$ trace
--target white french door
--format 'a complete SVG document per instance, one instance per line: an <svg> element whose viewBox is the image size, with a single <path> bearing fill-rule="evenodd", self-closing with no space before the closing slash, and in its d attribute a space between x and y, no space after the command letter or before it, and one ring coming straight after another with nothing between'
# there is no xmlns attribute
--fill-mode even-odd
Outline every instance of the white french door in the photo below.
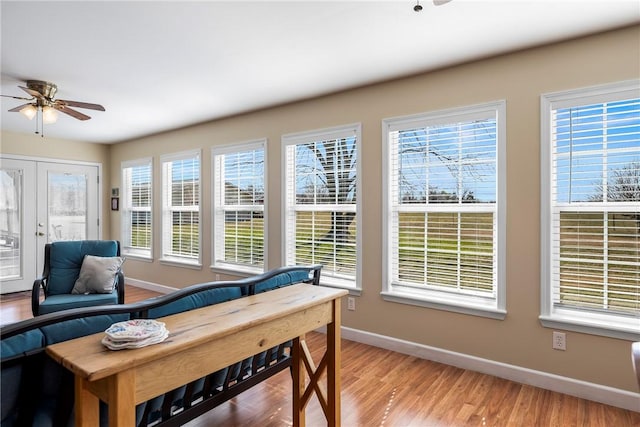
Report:
<svg viewBox="0 0 640 427"><path fill-rule="evenodd" d="M0 183L2 191L0 195L0 293L16 292L30 289L35 278L42 273L44 261L44 245L49 242L65 240L99 239L99 199L98 166L33 160L0 158Z"/></svg>

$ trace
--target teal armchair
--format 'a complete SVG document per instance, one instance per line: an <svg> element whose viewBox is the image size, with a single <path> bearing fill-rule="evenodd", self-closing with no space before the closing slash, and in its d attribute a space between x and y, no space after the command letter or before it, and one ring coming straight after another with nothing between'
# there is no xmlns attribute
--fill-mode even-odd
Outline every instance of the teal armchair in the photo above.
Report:
<svg viewBox="0 0 640 427"><path fill-rule="evenodd" d="M92 306L116 304L124 304L124 297L125 293L124 278L121 268L123 260L120 256L120 242L115 240L84 240L80 241L61 241L45 244L45 252L44 267L42 276L34 281L32 292L32 311L34 316L74 308ZM44 291L44 300L40 301L40 289Z"/></svg>

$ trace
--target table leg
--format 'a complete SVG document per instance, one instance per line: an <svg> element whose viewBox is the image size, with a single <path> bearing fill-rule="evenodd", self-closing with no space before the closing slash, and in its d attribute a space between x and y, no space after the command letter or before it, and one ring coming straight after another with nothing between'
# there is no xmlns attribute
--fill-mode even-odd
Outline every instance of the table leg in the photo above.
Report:
<svg viewBox="0 0 640 427"><path fill-rule="evenodd" d="M99 427L99 399L87 389L88 382L81 377L75 376L74 384L75 390L75 426L80 427Z"/></svg>
<svg viewBox="0 0 640 427"><path fill-rule="evenodd" d="M341 384L340 367L341 369L341 334L340 330L341 320L341 314L340 299L333 299L333 322L327 325L327 347L326 354L328 358L327 363L327 401L329 410L327 416L328 427L337 427L341 425L341 402L340 398Z"/></svg>
<svg viewBox="0 0 640 427"><path fill-rule="evenodd" d="M123 371L113 376L109 380L108 387L109 427L128 427L135 426L135 373L132 371Z"/></svg>
<svg viewBox="0 0 640 427"><path fill-rule="evenodd" d="M304 336L294 339L292 351L293 403L293 427L305 427L305 407L314 392L319 400L327 420L327 425L331 427L339 427L341 423L341 405L340 401L341 381L340 375L341 359L341 336L340 329L341 317L340 298L332 301L332 322L327 324L326 345L326 350L320 365L316 367L304 342ZM322 374L326 368L326 396L319 384ZM309 375L310 383L306 385L307 371Z"/></svg>
<svg viewBox="0 0 640 427"><path fill-rule="evenodd" d="M306 370L302 359L303 355L302 345L301 341L304 340L304 336L295 338L294 337L292 351L292 369L293 391L293 409L292 413L293 421L293 427L305 427L305 404L301 401L306 388Z"/></svg>

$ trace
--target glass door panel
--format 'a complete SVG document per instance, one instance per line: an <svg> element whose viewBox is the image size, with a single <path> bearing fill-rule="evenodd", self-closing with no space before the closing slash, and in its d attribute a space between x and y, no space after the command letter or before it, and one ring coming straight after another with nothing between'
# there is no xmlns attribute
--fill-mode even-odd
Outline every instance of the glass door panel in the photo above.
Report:
<svg viewBox="0 0 640 427"><path fill-rule="evenodd" d="M29 289L36 275L36 265L32 255L35 248L35 207L31 206L35 201L35 166L34 162L28 162L4 159L0 159L0 293L14 292Z"/></svg>
<svg viewBox="0 0 640 427"><path fill-rule="evenodd" d="M88 177L84 174L65 173L50 171L48 175L48 199L47 214L49 226L49 242L64 240L85 240L87 235L87 181Z"/></svg>
<svg viewBox="0 0 640 427"><path fill-rule="evenodd" d="M99 239L98 214L98 170L97 166L76 165L38 162L38 189L46 189L46 194L37 197L39 201L47 201L38 205L38 250L37 270L42 272L43 264L44 244L62 240L76 240Z"/></svg>
<svg viewBox="0 0 640 427"><path fill-rule="evenodd" d="M21 224L22 210L22 170L2 169L0 172L0 183L2 191L2 195L0 198L0 278L3 280L20 277L22 273L20 246L21 235L22 228Z"/></svg>

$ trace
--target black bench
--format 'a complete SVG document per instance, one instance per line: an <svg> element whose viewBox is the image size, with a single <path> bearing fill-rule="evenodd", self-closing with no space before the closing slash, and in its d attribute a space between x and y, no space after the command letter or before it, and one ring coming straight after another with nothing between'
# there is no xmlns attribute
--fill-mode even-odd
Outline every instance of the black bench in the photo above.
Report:
<svg viewBox="0 0 640 427"><path fill-rule="evenodd" d="M321 265L277 268L263 274L235 281L210 282L190 286L165 295L130 304L81 308L52 313L0 327L1 385L0 426L73 426L74 378L72 374L49 357L44 350L48 345L104 331L113 323L130 319L157 318L211 305L297 283L319 284ZM267 350L136 406L136 423L139 427L152 426L180 426L277 373L291 366L290 348L292 342L285 342ZM107 426L107 407L101 403L101 426Z"/></svg>

